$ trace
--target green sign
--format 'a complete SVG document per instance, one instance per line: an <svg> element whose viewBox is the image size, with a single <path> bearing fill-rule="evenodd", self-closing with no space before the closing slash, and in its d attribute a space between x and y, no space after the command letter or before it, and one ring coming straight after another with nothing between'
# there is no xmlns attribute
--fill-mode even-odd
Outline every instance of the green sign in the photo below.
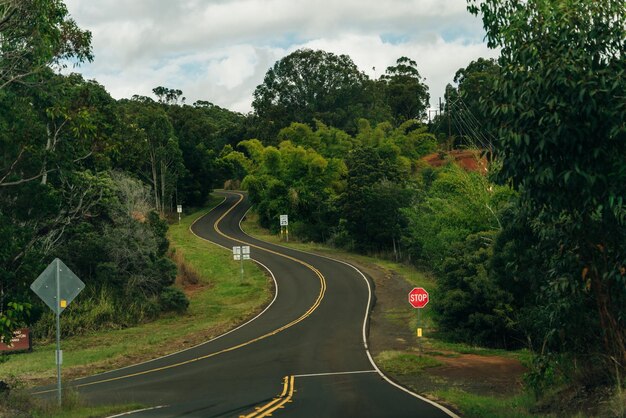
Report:
<svg viewBox="0 0 626 418"><path fill-rule="evenodd" d="M62 261L56 258L48 266L30 286L33 291L52 309L55 314L60 314L83 289L85 285ZM59 280L57 290L57 276Z"/></svg>

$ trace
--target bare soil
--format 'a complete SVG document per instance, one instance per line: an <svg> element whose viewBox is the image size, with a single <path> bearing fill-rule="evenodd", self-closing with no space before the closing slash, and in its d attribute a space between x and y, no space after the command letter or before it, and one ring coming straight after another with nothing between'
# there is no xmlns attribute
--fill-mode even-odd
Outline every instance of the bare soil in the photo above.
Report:
<svg viewBox="0 0 626 418"><path fill-rule="evenodd" d="M421 159L433 167L439 167L446 164L450 159L466 170L486 174L488 169L488 163L486 158L480 155L479 151L471 150L453 150L446 153L437 153L429 154Z"/></svg>

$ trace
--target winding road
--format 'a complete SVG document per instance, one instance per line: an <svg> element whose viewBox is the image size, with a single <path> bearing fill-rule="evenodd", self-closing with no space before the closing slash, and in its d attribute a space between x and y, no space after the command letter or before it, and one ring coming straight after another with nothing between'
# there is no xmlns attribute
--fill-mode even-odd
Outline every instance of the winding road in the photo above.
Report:
<svg viewBox="0 0 626 418"><path fill-rule="evenodd" d="M250 245L252 259L268 271L275 281L276 295L270 305L259 315L239 328L198 346L144 363L77 380L71 383L92 403L140 402L150 408L132 413L132 417L311 417L415 417L434 418L456 416L445 408L408 391L387 379L376 367L367 348L367 320L373 297L371 283L359 270L346 263L264 242L245 235L239 224L249 207L246 195L234 192L219 192L226 199L212 211L195 222L190 229L195 235L230 250L233 245Z"/></svg>

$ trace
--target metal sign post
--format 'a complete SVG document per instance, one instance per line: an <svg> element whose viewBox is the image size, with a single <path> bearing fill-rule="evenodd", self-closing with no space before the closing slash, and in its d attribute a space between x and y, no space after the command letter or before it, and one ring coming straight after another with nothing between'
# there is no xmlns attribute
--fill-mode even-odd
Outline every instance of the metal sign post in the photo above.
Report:
<svg viewBox="0 0 626 418"><path fill-rule="evenodd" d="M57 376L57 393L59 407L62 403L62 388L61 375L62 353L60 343L60 315L61 309L57 309L56 314L56 354ZM59 304L59 308L61 308L60 281L60 261L58 258L54 260L56 268L56 299Z"/></svg>
<svg viewBox="0 0 626 418"><path fill-rule="evenodd" d="M61 366L63 361L63 355L60 344L60 315L80 292L84 289L85 285L62 261L56 257L31 285L30 287L52 310L56 316L56 344L55 361L57 368L57 391L58 405L62 404Z"/></svg>
<svg viewBox="0 0 626 418"><path fill-rule="evenodd" d="M414 288L409 292L408 296L408 300L412 307L418 309L418 316L417 333L419 348L420 356L422 353L422 325L421 312L424 307L428 304L429 300L429 294L425 289L421 288Z"/></svg>
<svg viewBox="0 0 626 418"><path fill-rule="evenodd" d="M179 226L181 221L182 206L183 205L177 205L178 221Z"/></svg>
<svg viewBox="0 0 626 418"><path fill-rule="evenodd" d="M245 280L244 279L244 265L243 260L250 260L250 246L233 246L233 254L234 260L239 260L240 262L241 281Z"/></svg>
<svg viewBox="0 0 626 418"><path fill-rule="evenodd" d="M281 236L281 240L283 237L283 232L284 234L286 242L288 242L288 215L280 215Z"/></svg>

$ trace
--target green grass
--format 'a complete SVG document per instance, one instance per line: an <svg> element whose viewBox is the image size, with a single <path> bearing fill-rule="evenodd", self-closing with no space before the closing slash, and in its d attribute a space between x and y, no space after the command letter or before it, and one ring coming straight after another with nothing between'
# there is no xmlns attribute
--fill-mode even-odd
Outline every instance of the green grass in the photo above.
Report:
<svg viewBox="0 0 626 418"><path fill-rule="evenodd" d="M138 404L130 404L132 405L97 406L93 407L83 406L70 409L63 408L57 409L47 409L39 413L36 412L32 415L36 418L98 418L102 418L122 413L143 409L143 406Z"/></svg>
<svg viewBox="0 0 626 418"><path fill-rule="evenodd" d="M524 366L529 366L531 362L531 357L532 355L528 349L513 350L495 349L469 345L464 343L455 343L447 342L434 338L428 338L425 345L430 349L435 350L451 351L460 354L471 354L487 356L496 356L512 358L519 360Z"/></svg>
<svg viewBox="0 0 626 418"><path fill-rule="evenodd" d="M74 378L81 375L91 374L142 361L189 347L214 337L232 328L257 312L270 300L271 291L268 279L263 271L254 263L246 263L244 282L240 277L239 263L232 260L231 252L196 237L188 230L192 222L209 210L205 209L184 217L179 224L170 225L168 236L175 251L183 255L185 261L200 273L201 280L190 295L190 303L187 313L180 315L168 314L155 321L126 329L102 331L80 336L61 339L64 352L63 374L65 378ZM40 345L35 340L33 353L11 355L8 362L0 365L0 380L13 376L32 384L50 381L55 377L56 369L54 363L55 344ZM220 198L212 204L219 203Z"/></svg>
<svg viewBox="0 0 626 418"><path fill-rule="evenodd" d="M432 357L425 355L420 355L396 351L382 351L376 358L376 363L386 372L398 375L407 375L420 373L426 368L441 366L443 363Z"/></svg>
<svg viewBox="0 0 626 418"><path fill-rule="evenodd" d="M143 409L143 405L136 403L91 406L85 405L84 401L78 393L72 388L64 389L62 406L59 406L55 397L44 399L36 398L27 392L24 388L22 383L18 381L12 381L11 384L13 388L9 393L0 394L0 417L11 417L15 416L37 418L62 418L107 417L116 414Z"/></svg>
<svg viewBox="0 0 626 418"><path fill-rule="evenodd" d="M482 396L468 393L458 389L451 388L446 390L436 391L432 394L439 399L444 399L463 412L464 418L503 418L501 417L514 418L548 417L552 415L544 415L530 412L535 402L530 394L522 394L510 397L502 397Z"/></svg>

